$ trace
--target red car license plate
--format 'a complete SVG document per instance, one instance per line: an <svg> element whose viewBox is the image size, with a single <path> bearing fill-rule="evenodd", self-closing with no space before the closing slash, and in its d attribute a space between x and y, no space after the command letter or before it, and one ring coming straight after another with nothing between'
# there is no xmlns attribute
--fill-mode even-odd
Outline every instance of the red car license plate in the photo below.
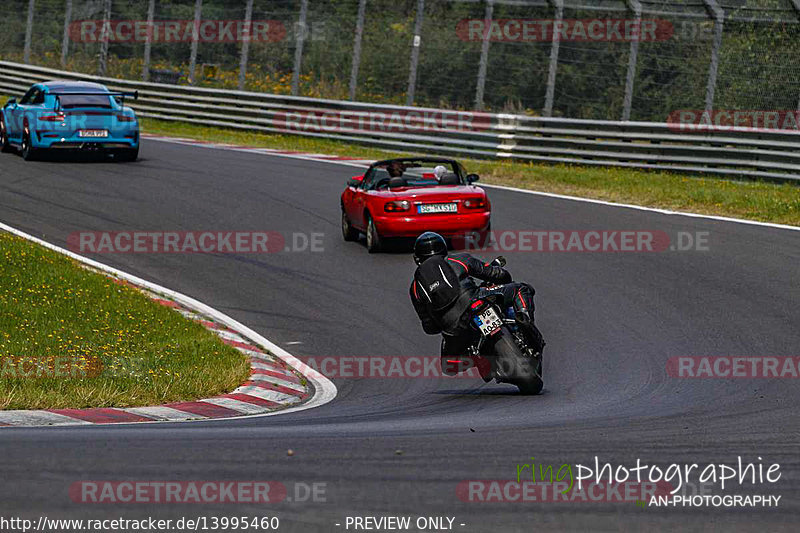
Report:
<svg viewBox="0 0 800 533"><path fill-rule="evenodd" d="M457 203L438 203L436 204L422 204L418 206L418 213L422 214L433 213L453 213L457 212Z"/></svg>

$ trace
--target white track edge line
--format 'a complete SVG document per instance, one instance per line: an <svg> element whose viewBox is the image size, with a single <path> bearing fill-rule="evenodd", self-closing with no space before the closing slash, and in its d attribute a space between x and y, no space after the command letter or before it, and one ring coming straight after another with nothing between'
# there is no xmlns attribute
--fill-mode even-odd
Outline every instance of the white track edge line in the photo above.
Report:
<svg viewBox="0 0 800 533"><path fill-rule="evenodd" d="M336 397L337 389L332 381L297 358L251 329L219 311L195 299L94 260L79 255L0 222L1 229L64 255L82 263L158 293L165 295L187 307L196 310L213 318L258 345L266 347L272 355L277 356L299 372L311 382L314 387L314 394L312 398L301 405L258 415L251 415L247 418L271 416L301 411L321 406L331 401ZM138 422L107 424L99 425L104 427L148 423L157 423L172 422L155 420L151 422ZM241 419L243 417L229 417L225 418L206 418L198 421L215 421ZM2 428L7 430L11 427L27 427L25 426L10 426Z"/></svg>

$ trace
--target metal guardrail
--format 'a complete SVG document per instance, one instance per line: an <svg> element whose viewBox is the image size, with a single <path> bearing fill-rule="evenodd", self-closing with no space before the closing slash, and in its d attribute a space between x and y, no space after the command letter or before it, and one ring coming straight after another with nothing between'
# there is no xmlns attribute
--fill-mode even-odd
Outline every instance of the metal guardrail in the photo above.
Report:
<svg viewBox="0 0 800 533"><path fill-rule="evenodd" d="M365 144L392 150L459 155L480 158L503 158L546 163L623 167L786 181L800 180L800 131L705 127L645 122L584 120L470 112L341 101L112 79L16 63L0 61L0 92L17 94L25 91L31 84L50 79L82 80L103 83L113 90L139 90L139 101L129 103L142 117L272 133L293 134Z"/></svg>

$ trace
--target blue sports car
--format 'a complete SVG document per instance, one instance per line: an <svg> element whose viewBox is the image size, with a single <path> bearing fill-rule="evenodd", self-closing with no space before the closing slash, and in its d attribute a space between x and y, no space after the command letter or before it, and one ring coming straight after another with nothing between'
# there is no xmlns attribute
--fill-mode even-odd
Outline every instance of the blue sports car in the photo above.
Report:
<svg viewBox="0 0 800 533"><path fill-rule="evenodd" d="M125 96L138 97L137 93L111 92L102 84L73 81L51 81L33 85L18 102L14 97L0 110L0 149L6 153L14 146L19 147L24 160L32 160L47 150L101 151L111 154L118 160L136 161L139 151L139 124L133 110L125 105Z"/></svg>

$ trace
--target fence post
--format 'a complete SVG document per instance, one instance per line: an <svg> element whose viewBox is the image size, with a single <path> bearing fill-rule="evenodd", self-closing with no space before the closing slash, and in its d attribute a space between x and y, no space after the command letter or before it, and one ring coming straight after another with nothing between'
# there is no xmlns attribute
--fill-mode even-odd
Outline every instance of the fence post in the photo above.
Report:
<svg viewBox="0 0 800 533"><path fill-rule="evenodd" d="M111 36L109 34L111 14L112 4L112 0L105 0L103 7L103 23L100 35L100 51L98 59L98 76L105 76L107 71L107 66L109 42Z"/></svg>
<svg viewBox="0 0 800 533"><path fill-rule="evenodd" d="M355 100L359 67L360 67L361 46L362 42L366 5L367 0L359 0L356 29L353 52L349 89L349 100Z"/></svg>
<svg viewBox="0 0 800 533"><path fill-rule="evenodd" d="M32 32L34 16L35 0L29 0L28 7L27 19L24 46L24 63L30 63L31 49Z"/></svg>
<svg viewBox="0 0 800 533"><path fill-rule="evenodd" d="M559 33L556 29L556 25L563 25L563 17L564 5L563 0L549 0L555 9L555 19L553 25L553 33L547 83L545 101L545 105L543 111L543 116L551 118L554 104L554 95L558 61L560 42Z"/></svg>
<svg viewBox="0 0 800 533"><path fill-rule="evenodd" d="M300 13L295 34L296 45L294 61L294 65L291 90L293 96L299 95L299 88L300 74L302 62L303 49L307 28L306 23L308 7L308 0L302 0Z"/></svg>
<svg viewBox="0 0 800 533"><path fill-rule="evenodd" d="M61 65L62 68L66 68L69 47L70 31L70 26L72 15L72 0L66 0L65 7L64 29L62 42Z"/></svg>
<svg viewBox="0 0 800 533"><path fill-rule="evenodd" d="M718 70L719 62L719 55L722 44L724 20L724 11L719 6L715 0L704 0L707 10L714 20L714 31L706 92L705 101L705 111L710 114L713 109Z"/></svg>
<svg viewBox="0 0 800 533"><path fill-rule="evenodd" d="M410 64L410 68L407 93L407 99L406 104L409 106L413 105L415 96L415 89L421 41L421 33L424 16L424 0L418 0L417 5L417 10L415 20L414 34Z"/></svg>
<svg viewBox="0 0 800 533"><path fill-rule="evenodd" d="M147 33L144 46L144 52L142 74L142 80L146 82L149 81L150 77L151 49L152 45L153 29L155 9L155 0L149 0L147 15Z"/></svg>
<svg viewBox="0 0 800 533"><path fill-rule="evenodd" d="M791 0L794 9L798 17L799 20L800 18L800 0ZM798 99L797 110L797 111L800 115L800 96Z"/></svg>
<svg viewBox="0 0 800 533"><path fill-rule="evenodd" d="M196 0L194 12L194 23L192 31L192 38L190 55L189 76L189 81L190 85L194 85L196 81L196 66L199 41L199 26L201 21L203 0Z"/></svg>
<svg viewBox="0 0 800 533"><path fill-rule="evenodd" d="M630 47L629 58L623 105L622 121L629 121L631 113L633 93L635 80L636 69L638 61L638 50L641 37L642 7L639 0L627 0L628 7L633 11L638 31L637 37L631 40Z"/></svg>
<svg viewBox="0 0 800 533"><path fill-rule="evenodd" d="M484 108L484 96L486 77L488 65L488 56L490 44L490 39L491 25L493 17L493 4L494 0L486 0L484 20L483 34L477 84L476 88L475 109L479 111Z"/></svg>
<svg viewBox="0 0 800 533"><path fill-rule="evenodd" d="M252 22L253 0L247 0L245 15L245 33L242 44L240 62L240 67L238 87L239 90L244 90L246 78L250 43L252 36Z"/></svg>

